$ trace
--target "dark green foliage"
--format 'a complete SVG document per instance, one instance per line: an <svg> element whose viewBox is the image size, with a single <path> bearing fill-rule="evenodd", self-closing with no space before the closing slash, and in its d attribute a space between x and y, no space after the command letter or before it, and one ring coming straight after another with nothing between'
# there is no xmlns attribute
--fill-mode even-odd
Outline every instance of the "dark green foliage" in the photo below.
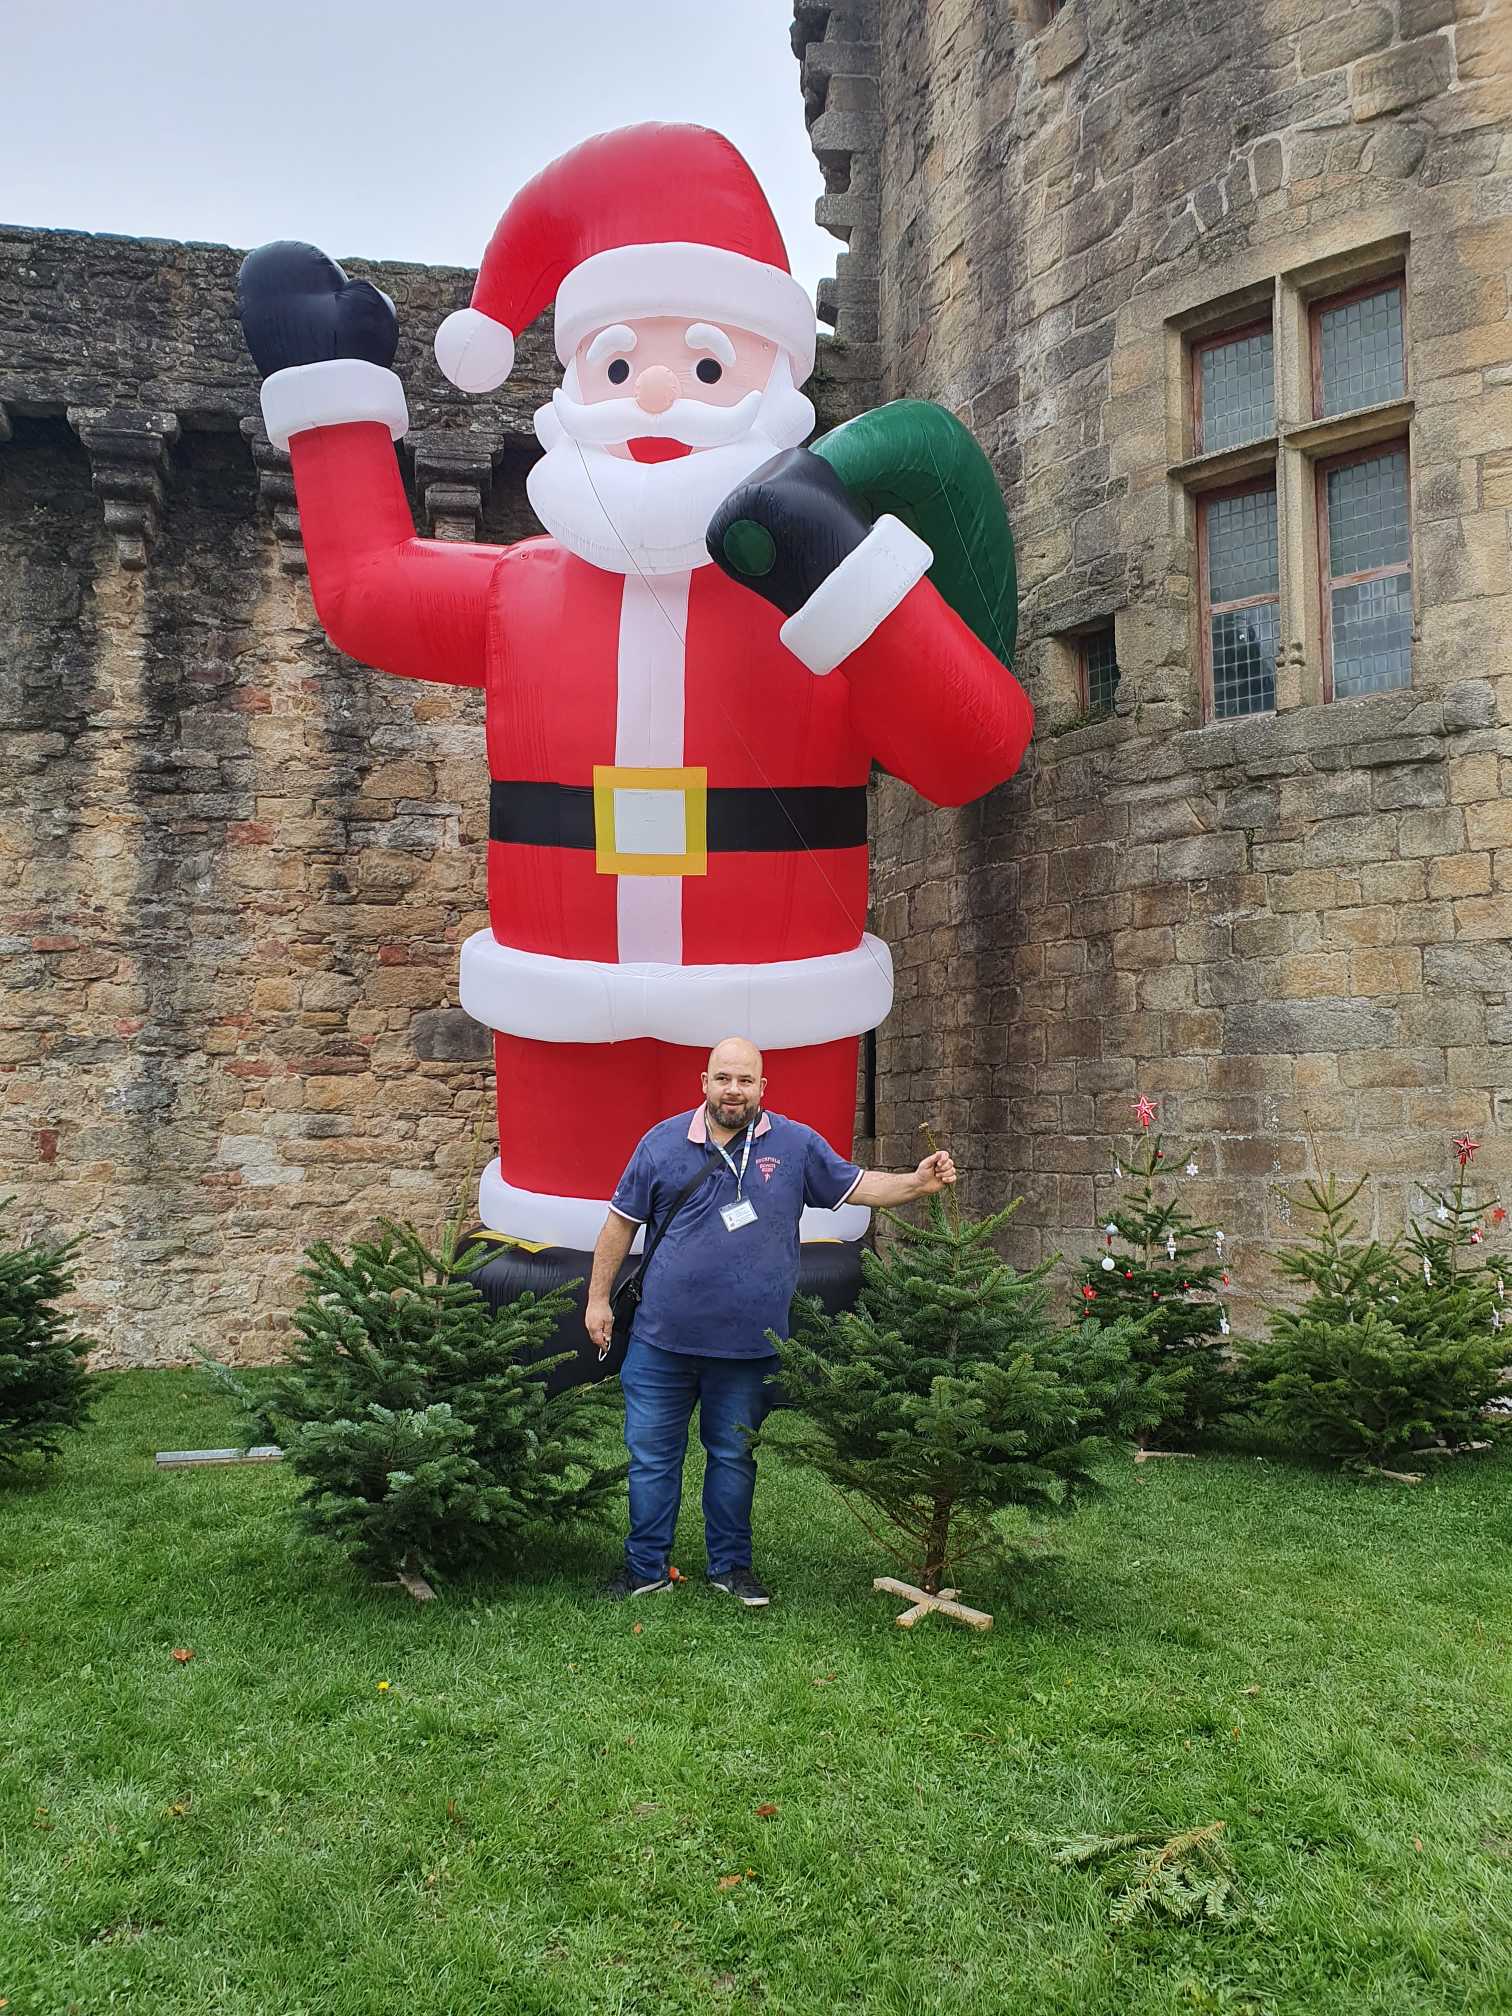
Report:
<svg viewBox="0 0 1512 2016"><path fill-rule="evenodd" d="M1512 1357L1512 1330L1502 1331L1504 1260L1486 1260L1485 1225L1492 1202L1471 1203L1466 1197L1466 1157L1452 1189L1436 1198L1439 1217L1413 1226L1405 1242L1356 1239L1350 1211L1364 1180L1345 1190L1332 1175L1292 1202L1313 1220L1309 1242L1278 1254L1281 1271L1308 1291L1300 1307L1273 1309L1267 1338L1250 1355L1246 1378L1264 1422L1301 1447L1363 1468L1379 1468L1408 1456L1485 1441L1507 1430L1506 1416L1484 1412L1502 1392L1502 1370Z"/></svg>
<svg viewBox="0 0 1512 2016"><path fill-rule="evenodd" d="M1063 1868L1081 1868L1101 1862L1112 1866L1126 1857L1132 1858L1125 1869L1117 1872L1116 1894L1108 1918L1113 1929L1125 1929L1143 1917L1177 1923L1234 1923L1248 1915L1237 1886L1236 1871L1221 1839L1227 1824L1221 1820L1168 1837L1140 1833L1075 1837L1062 1843L1051 1858Z"/></svg>
<svg viewBox="0 0 1512 2016"><path fill-rule="evenodd" d="M94 1384L83 1363L93 1343L76 1335L56 1304L74 1287L71 1266L79 1241L57 1246L29 1242L19 1247L0 1246L0 1468L34 1452L48 1460L59 1452L59 1435L82 1426L94 1401ZM0 1211L12 1201L0 1199Z"/></svg>
<svg viewBox="0 0 1512 2016"><path fill-rule="evenodd" d="M1083 1257L1075 1291L1080 1311L1091 1321L1104 1325L1136 1319L1141 1326L1132 1350L1159 1416L1148 1440L1166 1446L1198 1443L1235 1404L1236 1387L1228 1365L1226 1318L1222 1299L1229 1283L1216 1227L1197 1223L1182 1207L1174 1185L1172 1162L1158 1133L1137 1144L1128 1162L1132 1183L1107 1221L1113 1228L1101 1253Z"/></svg>
<svg viewBox="0 0 1512 2016"><path fill-rule="evenodd" d="M1068 1508L1095 1488L1094 1466L1109 1440L1150 1417L1128 1355L1133 1326L1056 1325L1047 1314L1049 1263L1022 1275L999 1258L991 1243L1016 1205L977 1223L964 1222L936 1196L922 1227L888 1213L898 1235L885 1253L864 1255L860 1306L833 1319L807 1303L795 1339L778 1340L785 1390L801 1412L774 1447L779 1457L819 1472L924 1588L936 1591L957 1564L1000 1542L992 1518L1009 1507ZM872 1525L873 1516L894 1533L896 1546Z"/></svg>
<svg viewBox="0 0 1512 2016"><path fill-rule="evenodd" d="M456 1570L506 1554L529 1525L555 1524L598 1510L623 1479L623 1468L603 1465L594 1451L592 1388L546 1397L543 1374L555 1358L534 1363L571 1302L569 1287L540 1298L528 1293L494 1315L469 1277L488 1255L482 1244L459 1251L453 1227L434 1252L411 1226L382 1223L374 1240L356 1243L347 1259L323 1242L310 1248L301 1277L309 1291L293 1318L299 1341L290 1359L254 1391L233 1380L252 1440L275 1439L306 1486L299 1501L301 1521L374 1572Z"/></svg>

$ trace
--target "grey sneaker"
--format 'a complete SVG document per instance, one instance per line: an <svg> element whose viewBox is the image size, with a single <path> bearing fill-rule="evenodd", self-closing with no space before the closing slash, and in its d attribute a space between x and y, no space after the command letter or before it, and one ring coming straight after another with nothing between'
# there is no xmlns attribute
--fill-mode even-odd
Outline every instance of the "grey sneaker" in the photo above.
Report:
<svg viewBox="0 0 1512 2016"><path fill-rule="evenodd" d="M732 1595L747 1607L767 1607L771 1599L769 1593L749 1567L740 1567L720 1575L712 1575L708 1578L710 1588Z"/></svg>
<svg viewBox="0 0 1512 2016"><path fill-rule="evenodd" d="M667 1575L648 1579L637 1578L626 1569L622 1569L600 1588L598 1595L605 1600L622 1601L634 1597L670 1591L674 1585Z"/></svg>

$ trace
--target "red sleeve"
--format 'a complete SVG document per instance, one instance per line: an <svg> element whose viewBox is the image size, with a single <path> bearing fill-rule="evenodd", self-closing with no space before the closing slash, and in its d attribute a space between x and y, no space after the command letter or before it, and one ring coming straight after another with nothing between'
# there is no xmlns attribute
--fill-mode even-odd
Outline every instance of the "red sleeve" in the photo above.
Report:
<svg viewBox="0 0 1512 2016"><path fill-rule="evenodd" d="M838 673L850 685L850 713L859 738L882 766L938 805L963 805L981 796L1017 772L1033 730L1033 708L1020 683L925 580L918 582L864 643L843 660Z"/></svg>
<svg viewBox="0 0 1512 2016"><path fill-rule="evenodd" d="M386 672L460 686L483 687L486 610L491 573L503 555L499 547L418 538L386 426L366 421L304 430L291 438L290 451L313 600L326 634L338 650Z"/></svg>

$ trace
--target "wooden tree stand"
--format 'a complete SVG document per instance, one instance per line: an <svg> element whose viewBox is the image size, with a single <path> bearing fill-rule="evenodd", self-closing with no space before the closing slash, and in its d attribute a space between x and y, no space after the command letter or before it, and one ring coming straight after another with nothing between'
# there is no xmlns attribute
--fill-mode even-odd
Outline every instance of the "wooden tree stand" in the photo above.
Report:
<svg viewBox="0 0 1512 2016"><path fill-rule="evenodd" d="M957 1589L947 1588L935 1593L927 1592L890 1576L874 1578L873 1589L908 1599L913 1606L896 1617L895 1621L901 1628L910 1629L923 1617L934 1612L979 1631L991 1630L994 1621L992 1615L966 1606L954 1600L961 1593Z"/></svg>

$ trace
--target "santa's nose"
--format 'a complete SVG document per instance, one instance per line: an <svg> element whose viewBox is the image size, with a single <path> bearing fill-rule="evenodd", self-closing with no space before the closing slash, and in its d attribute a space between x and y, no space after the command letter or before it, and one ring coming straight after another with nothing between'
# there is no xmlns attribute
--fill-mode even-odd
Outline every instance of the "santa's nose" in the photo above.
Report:
<svg viewBox="0 0 1512 2016"><path fill-rule="evenodd" d="M634 393L636 403L647 413L659 414L668 410L678 397L679 383L676 374L666 365L650 365L639 374Z"/></svg>

